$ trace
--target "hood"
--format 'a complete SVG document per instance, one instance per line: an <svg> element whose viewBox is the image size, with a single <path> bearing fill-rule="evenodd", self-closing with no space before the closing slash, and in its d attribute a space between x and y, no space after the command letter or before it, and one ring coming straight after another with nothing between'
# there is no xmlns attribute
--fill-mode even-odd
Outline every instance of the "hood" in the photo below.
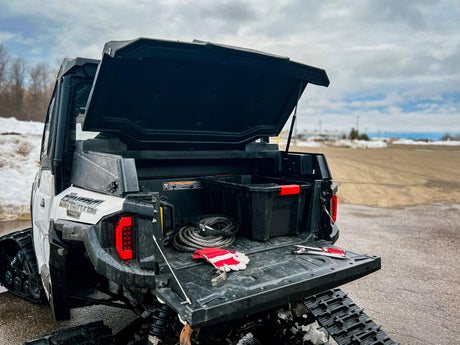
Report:
<svg viewBox="0 0 460 345"><path fill-rule="evenodd" d="M300 96L308 83L324 86L328 86L329 80L324 70L294 62L286 58L245 49L197 41L189 43L140 38L132 41L114 41L106 43L103 54L88 101L83 130L114 133L130 146L146 145L152 148L189 148L202 149L239 148L260 137L278 135L288 119Z"/></svg>

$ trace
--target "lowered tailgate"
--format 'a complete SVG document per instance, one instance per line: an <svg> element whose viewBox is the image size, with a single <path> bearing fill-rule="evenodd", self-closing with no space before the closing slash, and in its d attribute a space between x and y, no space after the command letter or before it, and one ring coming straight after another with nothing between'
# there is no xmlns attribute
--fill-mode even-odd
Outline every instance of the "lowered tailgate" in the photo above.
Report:
<svg viewBox="0 0 460 345"><path fill-rule="evenodd" d="M199 328L204 326L222 322L271 309L276 307L349 282L378 270L381 266L380 257L364 255L347 252L347 259L341 259L309 254L299 255L293 253L294 245L299 243L288 239L284 241L280 239L276 244L266 245L251 251L247 241L236 245L232 250L237 250L246 254L251 259L246 270L228 273L226 282L223 286L214 287L210 284L214 268L203 260L196 261L191 259L191 254L172 252L167 253L167 257L171 258L170 263L174 262L173 269L192 304L185 304L183 299L171 286L163 287L161 283L157 285L158 296L177 311L193 328ZM320 247L326 243L309 241L301 244Z"/></svg>

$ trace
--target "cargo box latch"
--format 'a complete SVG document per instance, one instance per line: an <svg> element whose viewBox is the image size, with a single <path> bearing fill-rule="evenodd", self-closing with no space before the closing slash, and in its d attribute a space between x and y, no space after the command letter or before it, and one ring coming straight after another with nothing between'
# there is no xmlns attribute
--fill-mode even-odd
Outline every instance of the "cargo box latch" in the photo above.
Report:
<svg viewBox="0 0 460 345"><path fill-rule="evenodd" d="M301 194L300 193L300 185L284 185L279 187L282 189L277 193L278 196L291 195Z"/></svg>

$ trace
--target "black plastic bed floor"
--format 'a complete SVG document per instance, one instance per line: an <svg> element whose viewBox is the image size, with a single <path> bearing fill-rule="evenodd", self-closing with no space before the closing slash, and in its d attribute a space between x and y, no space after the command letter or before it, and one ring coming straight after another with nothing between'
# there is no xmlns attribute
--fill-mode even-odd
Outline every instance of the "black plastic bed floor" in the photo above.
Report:
<svg viewBox="0 0 460 345"><path fill-rule="evenodd" d="M211 282L215 269L204 260L192 260L192 253L181 253L170 247L165 248L165 253L184 290L192 303L184 303L184 298L174 291L180 289L168 287L158 287L157 292L161 298L175 309L194 329L247 315L247 311L255 313L270 309L338 286L354 280L380 269L380 257L364 255L347 252L347 260L316 255L303 255L293 254L294 244L301 244L319 247L325 244L300 236L275 237L266 242L256 242L240 237L228 249L244 253L251 259L245 270L228 272L225 284L219 287L213 287Z"/></svg>

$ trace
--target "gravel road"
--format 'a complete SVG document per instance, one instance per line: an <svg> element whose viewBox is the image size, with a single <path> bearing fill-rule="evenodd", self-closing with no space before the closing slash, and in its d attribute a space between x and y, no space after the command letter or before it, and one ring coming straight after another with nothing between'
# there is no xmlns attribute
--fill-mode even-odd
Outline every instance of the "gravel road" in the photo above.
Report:
<svg viewBox="0 0 460 345"><path fill-rule="evenodd" d="M386 209L352 205L342 205L339 217L341 228L341 237L337 244L353 251L377 255L382 258L382 269L371 275L342 287L356 303L366 311L395 341L409 345L460 344L460 270L459 266L460 254L460 204L439 203L428 205L398 209Z"/></svg>
<svg viewBox="0 0 460 345"><path fill-rule="evenodd" d="M383 325L383 330L396 341L408 345L460 344L460 313L458 308L460 292L459 252L460 236L460 204L444 203L394 209L375 208L347 204L339 206L338 223L341 229L341 237L337 244L352 251L377 255L382 258L382 269L374 274L341 287L377 323ZM0 345L15 345L52 331L101 319L110 326L118 329L134 317L131 312L100 306L96 306L72 311L72 321L54 322L49 307L33 305L3 291L0 295ZM0 223L0 234L8 232L25 224L21 223Z"/></svg>

